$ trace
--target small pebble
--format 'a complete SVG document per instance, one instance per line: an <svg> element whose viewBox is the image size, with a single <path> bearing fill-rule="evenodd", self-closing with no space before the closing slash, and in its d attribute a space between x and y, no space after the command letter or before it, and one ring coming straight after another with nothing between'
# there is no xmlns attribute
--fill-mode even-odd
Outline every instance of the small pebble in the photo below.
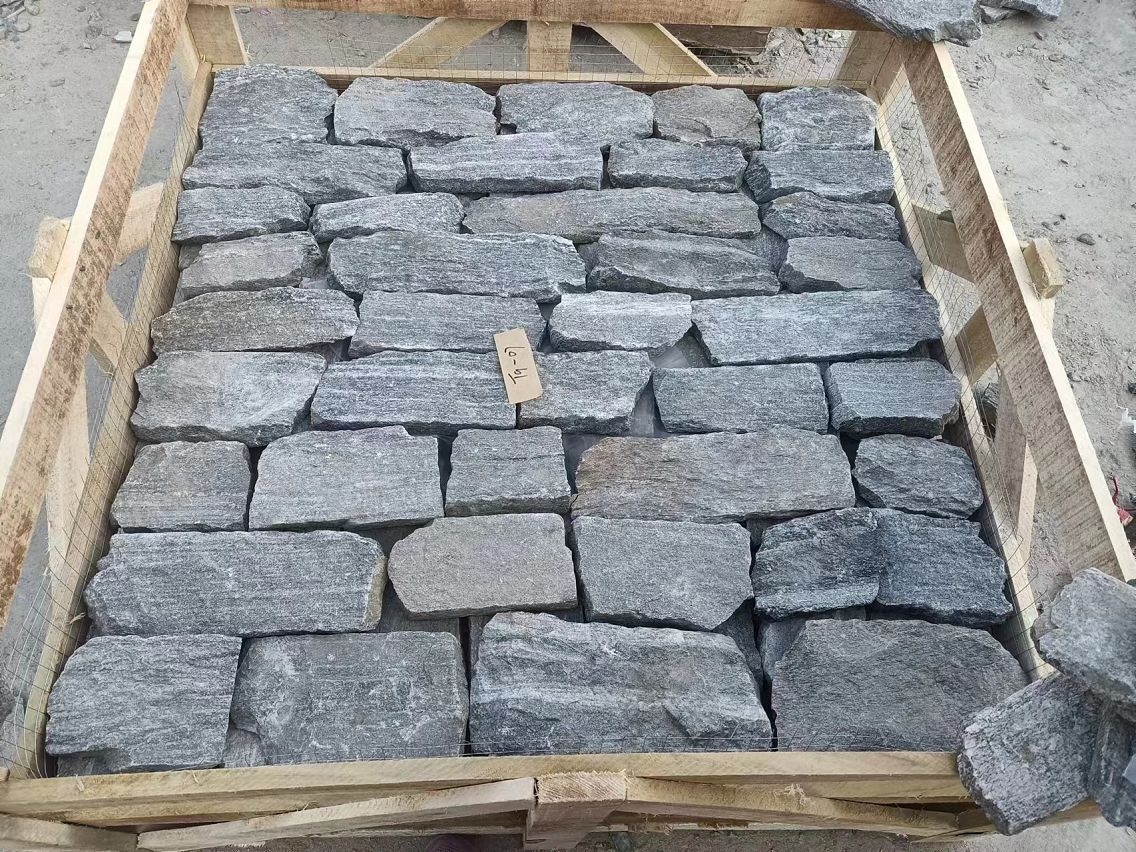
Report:
<svg viewBox="0 0 1136 852"><path fill-rule="evenodd" d="M113 36L113 42L121 44L127 44L132 42L132 32L124 30L117 33Z"/></svg>
<svg viewBox="0 0 1136 852"><path fill-rule="evenodd" d="M65 84L66 80L63 78L57 78L50 81L49 84L50 87L59 87Z"/></svg>
<svg viewBox="0 0 1136 852"><path fill-rule="evenodd" d="M132 22L136 22L140 20L140 13L136 12L129 17Z"/></svg>
<svg viewBox="0 0 1136 852"><path fill-rule="evenodd" d="M1096 240L1091 234L1087 233L1081 233L1076 237L1077 241L1087 245L1091 246L1096 244Z"/></svg>
<svg viewBox="0 0 1136 852"><path fill-rule="evenodd" d="M1128 393L1136 395L1136 381L1128 383L1127 387Z"/></svg>

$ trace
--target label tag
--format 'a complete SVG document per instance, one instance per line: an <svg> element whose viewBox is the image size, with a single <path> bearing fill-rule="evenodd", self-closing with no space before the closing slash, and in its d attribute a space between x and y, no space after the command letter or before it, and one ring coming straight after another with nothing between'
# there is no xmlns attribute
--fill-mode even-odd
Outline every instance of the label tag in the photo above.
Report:
<svg viewBox="0 0 1136 852"><path fill-rule="evenodd" d="M516 404L526 402L540 397L543 392L531 347L524 328L517 328L495 334L494 339L498 357L507 392L509 403Z"/></svg>

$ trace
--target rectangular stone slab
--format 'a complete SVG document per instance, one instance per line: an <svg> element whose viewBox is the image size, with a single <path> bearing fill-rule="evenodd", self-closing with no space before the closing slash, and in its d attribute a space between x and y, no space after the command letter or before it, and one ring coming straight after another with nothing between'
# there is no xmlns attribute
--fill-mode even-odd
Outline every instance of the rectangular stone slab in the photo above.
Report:
<svg viewBox="0 0 1136 852"><path fill-rule="evenodd" d="M306 231L276 233L229 241L204 244L194 260L182 271L178 284L178 295L187 299L210 292L259 290L274 287L294 287L316 272L323 259L315 239Z"/></svg>
<svg viewBox="0 0 1136 852"><path fill-rule="evenodd" d="M569 511L571 494L567 477L561 431L550 426L514 430L462 430L454 440L450 458L451 470L446 489L446 514L453 516L524 512L547 512L565 514Z"/></svg>
<svg viewBox="0 0 1136 852"><path fill-rule="evenodd" d="M651 99L645 94L607 82L583 83L540 82L502 85L498 90L499 115L503 127L511 127L519 133L547 132L579 138L604 147L629 139L649 137L654 129L654 111Z"/></svg>
<svg viewBox="0 0 1136 852"><path fill-rule="evenodd" d="M335 90L313 71L268 64L253 64L218 71L214 77L212 90L200 123L203 145L297 141L302 142L325 142L328 135L328 120L332 114L337 95Z"/></svg>
<svg viewBox="0 0 1136 852"><path fill-rule="evenodd" d="M474 85L438 80L410 80L361 77L353 81L338 99L335 110L334 125L336 142L348 145L374 145L408 149L423 145L437 145L472 136L491 137L496 133L495 98Z"/></svg>
<svg viewBox="0 0 1136 852"><path fill-rule="evenodd" d="M809 87L805 86L778 92L764 92L759 99L763 124L762 148L766 150L837 149L843 150L872 149L875 143L877 104L867 96L844 87Z"/></svg>
<svg viewBox="0 0 1136 852"><path fill-rule="evenodd" d="M577 493L573 506L573 516L587 515L717 523L755 518L778 518L852 506L855 499L847 460L835 436L790 429L771 429L737 435L722 433L661 438L607 438L585 452L575 474Z"/></svg>
<svg viewBox="0 0 1136 852"><path fill-rule="evenodd" d="M458 231L465 211L456 195L444 193L415 192L362 198L317 205L312 213L311 229L316 239L326 242L339 238L351 238L386 231L408 231L428 233Z"/></svg>
<svg viewBox="0 0 1136 852"><path fill-rule="evenodd" d="M659 91L651 95L655 110L656 135L664 139L705 146L726 145L735 146L747 154L761 145L761 119L757 106L742 89L693 85Z"/></svg>
<svg viewBox="0 0 1136 852"><path fill-rule="evenodd" d="M735 192L740 188L747 160L739 149L725 145L701 147L659 139L644 139L624 142L612 146L608 161L608 172L612 185L619 187L657 186L694 191Z"/></svg>
<svg viewBox="0 0 1136 852"><path fill-rule="evenodd" d="M835 201L886 203L894 193L894 173L889 155L884 151L841 151L785 150L755 152L745 173L745 181L758 203L763 204L780 196L801 192L809 192Z"/></svg>
<svg viewBox="0 0 1136 852"><path fill-rule="evenodd" d="M437 439L429 436L411 437L401 425L379 428L339 431L310 431L279 439L266 448L259 459L256 486L249 509L250 529L333 527L360 529L421 523L443 514Z"/></svg>
<svg viewBox="0 0 1136 852"><path fill-rule="evenodd" d="M884 433L897 433L930 438L941 434L945 426L957 419L960 402L960 381L937 361L929 359L867 359L850 363L832 365L825 373L825 383L830 403L832 428L855 438Z"/></svg>
<svg viewBox="0 0 1136 852"><path fill-rule="evenodd" d="M649 357L643 352L606 351L571 353L535 353L535 360L543 389L542 397L520 404L518 423L519 427L540 426L556 426L567 432L598 434L619 434L629 430L636 403L650 380L652 369Z"/></svg>
<svg viewBox="0 0 1136 852"><path fill-rule="evenodd" d="M881 435L862 439L857 448L853 473L858 493L869 506L893 508L943 517L970 517L983 505L983 493L972 462L964 449L944 442L900 435Z"/></svg>
<svg viewBox="0 0 1136 852"><path fill-rule="evenodd" d="M806 237L789 240L787 256L779 272L780 278L789 292L801 292L845 290L902 289L919 287L923 266L908 247L896 241L856 239L848 237Z"/></svg>
<svg viewBox="0 0 1136 852"><path fill-rule="evenodd" d="M338 632L371 629L379 619L386 574L384 555L376 542L351 533L324 530L309 532L119 533L111 538L110 552L98 562L97 571L84 593L89 615L99 634L157 635L213 632L231 636L253 636L303 632Z"/></svg>
<svg viewBox="0 0 1136 852"><path fill-rule="evenodd" d="M183 191L178 198L178 212L171 239L175 243L198 244L237 239L280 232L303 230L307 226L310 208L298 194L275 187L260 187L253 189L209 188Z"/></svg>
<svg viewBox="0 0 1136 852"><path fill-rule="evenodd" d="M678 342L691 328L691 298L683 293L642 294L600 290L581 294L566 294L552 312L549 325L551 345L557 351L641 350L656 354Z"/></svg>
<svg viewBox="0 0 1136 852"><path fill-rule="evenodd" d="M978 18L978 5L966 0L943 0L933 3L904 0L834 0L836 5L853 10L881 28L899 37L925 41L949 41L965 45L980 37L981 29ZM1040 6L1054 0L1040 0Z"/></svg>
<svg viewBox="0 0 1136 852"><path fill-rule="evenodd" d="M809 192L800 192L781 196L762 206L762 220L765 227L787 239L810 237L847 237L859 239L900 240L901 234L899 222L895 208L888 204L859 203L834 201Z"/></svg>

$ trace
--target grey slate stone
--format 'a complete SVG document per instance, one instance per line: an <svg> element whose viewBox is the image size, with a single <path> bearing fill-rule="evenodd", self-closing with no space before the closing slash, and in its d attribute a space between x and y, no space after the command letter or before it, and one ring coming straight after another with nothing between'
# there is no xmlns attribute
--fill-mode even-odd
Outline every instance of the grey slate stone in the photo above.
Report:
<svg viewBox="0 0 1136 852"><path fill-rule="evenodd" d="M875 141L877 104L865 95L843 87L798 87L778 92L764 92L759 99L763 124L762 149L769 150L829 149L840 150L873 149Z"/></svg>
<svg viewBox="0 0 1136 852"><path fill-rule="evenodd" d="M412 437L400 426L341 431L310 431L282 438L269 445L260 456L256 486L249 508L250 529L329 527L360 529L420 523L443 514L437 438L424 436Z"/></svg>
<svg viewBox="0 0 1136 852"><path fill-rule="evenodd" d="M465 621L468 627L468 662L471 676L476 667L481 640L485 628L496 615L495 613L469 616ZM557 619L576 624L584 624L586 620L583 613L582 605L578 604L575 608L549 612L544 614Z"/></svg>
<svg viewBox="0 0 1136 852"><path fill-rule="evenodd" d="M650 137L654 127L654 107L648 96L625 87L603 82L589 83L548 83L507 84L500 87L497 94L501 124L520 133L549 132L583 139L606 148L613 144L630 139Z"/></svg>
<svg viewBox="0 0 1136 852"><path fill-rule="evenodd" d="M219 441L215 442L170 442L143 446L138 449L133 464L110 509L111 522L125 531L231 531L244 529L251 482L249 450L241 443Z"/></svg>
<svg viewBox="0 0 1136 852"><path fill-rule="evenodd" d="M1063 5L1063 0L991 0L991 5L997 7L1025 12L1035 17L1039 17L1053 22L1059 18Z"/></svg>
<svg viewBox="0 0 1136 852"><path fill-rule="evenodd" d="M745 157L740 150L731 146L715 146L701 147L659 139L645 139L623 142L612 146L608 160L608 174L613 185L619 187L660 186L694 191L735 192L740 188L746 165Z"/></svg>
<svg viewBox="0 0 1136 852"><path fill-rule="evenodd" d="M569 242L554 236L535 234L455 234L382 233L350 240L337 240L332 243L328 258L329 275L334 285L352 294L360 294L375 290L394 292L422 292L532 298L540 302L557 301L563 292L585 289L585 272L583 263Z"/></svg>
<svg viewBox="0 0 1136 852"><path fill-rule="evenodd" d="M451 434L462 428L512 429L516 424L515 406L509 403L496 356L488 353L387 351L355 360L331 365L320 382L311 405L312 424L325 429L402 425L414 430Z"/></svg>
<svg viewBox="0 0 1136 852"><path fill-rule="evenodd" d="M848 237L867 240L898 240L902 237L895 208L888 204L877 204L834 201L809 192L797 192L775 198L761 209L763 225L786 239L809 237Z"/></svg>
<svg viewBox="0 0 1136 852"><path fill-rule="evenodd" d="M389 563L390 578L410 617L462 616L521 609L564 609L576 606L576 583L571 552L566 545L564 521L558 514L509 514L441 518L394 544Z"/></svg>
<svg viewBox="0 0 1136 852"><path fill-rule="evenodd" d="M856 12L881 28L899 37L927 41L950 41L965 46L980 37L981 29L978 19L978 4L972 0L831 0L834 4Z"/></svg>
<svg viewBox="0 0 1136 852"><path fill-rule="evenodd" d="M212 90L200 123L203 145L292 141L325 142L328 135L328 123L334 108L337 93L314 71L267 64L254 64L223 70L215 74Z"/></svg>
<svg viewBox="0 0 1136 852"><path fill-rule="evenodd" d="M585 613L588 621L603 621L635 626L675 627L696 630L717 630L752 595L749 580L750 552L749 534L740 524L706 524L589 517L580 517L573 522L573 535Z"/></svg>
<svg viewBox="0 0 1136 852"><path fill-rule="evenodd" d="M847 459L835 436L790 429L771 429L737 435L724 433L658 438L608 438L584 452L575 476L577 494L573 506L573 516L623 517L713 523L760 518L777 518L852 506L854 497Z"/></svg>
<svg viewBox="0 0 1136 852"><path fill-rule="evenodd" d="M780 661L803 629L806 622L812 620L827 619L850 620L867 618L865 607L850 607L836 610L804 614L780 619L763 619L757 627L758 645L765 686L771 685L772 679L776 664Z"/></svg>
<svg viewBox="0 0 1136 852"><path fill-rule="evenodd" d="M493 193L534 193L581 189L599 190L602 181L604 164L599 145L553 133L518 133L502 136L467 138L439 146L417 148L410 153L409 164L412 184L420 191L472 194Z"/></svg>
<svg viewBox="0 0 1136 852"><path fill-rule="evenodd" d="M734 88L716 88L694 85L659 91L651 96L654 105L656 134L663 139L707 146L720 145L734 146L747 153L761 146L761 119L757 106L743 90Z"/></svg>
<svg viewBox="0 0 1136 852"><path fill-rule="evenodd" d="M322 531L304 532L120 533L112 536L109 553L98 562L97 572L84 592L88 613L99 634L159 635L214 632L232 636L251 636L303 632L338 632L371 629L379 619L386 573L384 553L376 542L348 532Z"/></svg>
<svg viewBox="0 0 1136 852"><path fill-rule="evenodd" d="M359 322L353 299L341 292L290 287L276 287L249 292L241 291L207 293L180 303L151 323L151 333L155 352L189 351L312 350L346 340L354 333Z"/></svg>
<svg viewBox="0 0 1136 852"><path fill-rule="evenodd" d="M957 766L963 783L997 828L1004 834L1015 834L1082 801L1089 793L1087 781L1093 754L1093 739L1102 713L1099 700L1070 679L1059 674L1036 681L997 704L980 710L965 728Z"/></svg>
<svg viewBox="0 0 1136 852"><path fill-rule="evenodd" d="M987 24L997 23L1020 14L1019 10L1003 8L998 6L983 4L979 4L979 11L980 23Z"/></svg>
<svg viewBox="0 0 1136 852"><path fill-rule="evenodd" d="M983 495L973 464L964 449L943 442L899 435L881 435L862 439L856 452L853 474L858 493L869 506L894 508L941 517L971 517L983 504Z"/></svg>
<svg viewBox="0 0 1136 852"><path fill-rule="evenodd" d="M526 512L540 512L565 514L569 511L571 493L567 478L561 431L550 426L514 430L462 430L454 440L450 459L451 470L446 489L446 514L453 516Z"/></svg>
<svg viewBox="0 0 1136 852"><path fill-rule="evenodd" d="M874 150L836 151L814 150L755 151L746 172L745 180L758 203L763 204L781 196L802 192L810 192L831 200L853 202L886 203L894 192L894 174L888 152Z"/></svg>
<svg viewBox="0 0 1136 852"><path fill-rule="evenodd" d="M786 259L778 275L788 291L795 292L846 290L908 289L918 287L923 267L909 247L895 241L856 239L847 237L807 237L789 240Z"/></svg>
<svg viewBox="0 0 1136 852"><path fill-rule="evenodd" d="M673 345L691 329L691 300L688 295L679 293L644 294L597 290L589 293L566 294L552 312L549 323L550 337L553 348L558 351L643 350L656 354Z"/></svg>
<svg viewBox="0 0 1136 852"><path fill-rule="evenodd" d="M606 351L573 353L533 354L543 389L542 397L520 404L518 423L519 427L540 426L557 426L567 433L618 434L628 431L637 401L650 380L652 369L648 356L641 352Z"/></svg>
<svg viewBox="0 0 1136 852"><path fill-rule="evenodd" d="M775 669L772 682L772 708L776 716L779 750L836 751L886 750L957 751L965 727L975 713L1024 687L1029 680L1014 657L985 631L917 621L809 620Z"/></svg>
<svg viewBox="0 0 1136 852"><path fill-rule="evenodd" d="M942 333L937 302L925 291L914 289L899 291L865 291L842 293L785 294L772 297L746 297L696 301L692 306L693 322L714 365L846 360L869 355L905 354L920 344L939 338Z"/></svg>
<svg viewBox="0 0 1136 852"><path fill-rule="evenodd" d="M653 376L655 399L664 428L672 433L725 432L746 432L773 426L782 426L821 432L827 432L829 413L820 368L812 364L778 364L731 367L656 369Z"/></svg>
<svg viewBox="0 0 1136 852"><path fill-rule="evenodd" d="M763 681L764 675L762 667L762 659L757 644L757 634L752 607L746 602L714 632L731 638L742 653L753 676L756 685L760 687Z"/></svg>
<svg viewBox="0 0 1136 852"><path fill-rule="evenodd" d="M269 637L250 641L240 664L233 701L233 724L256 739L261 760L268 765L380 759L455 756L462 752L468 710L467 687L460 643L443 633L398 632Z"/></svg>
<svg viewBox="0 0 1136 852"><path fill-rule="evenodd" d="M715 634L660 628L631 628L600 623L574 624L543 614L509 613L496 615L485 628L471 686L470 741L473 753L508 754L546 754L690 751L732 749L749 751L769 749L771 729L745 658L731 638Z"/></svg>
<svg viewBox="0 0 1136 852"><path fill-rule="evenodd" d="M457 196L445 193L416 192L375 196L317 205L312 213L311 229L316 238L322 241L363 236L385 231L407 231L427 233L457 233L465 212Z"/></svg>
<svg viewBox="0 0 1136 852"><path fill-rule="evenodd" d="M248 188L273 186L299 194L309 206L394 192L406 185L406 171L401 154L394 150L307 143L275 143L243 144L216 146L201 150L183 173L182 180L186 189L207 187Z"/></svg>
<svg viewBox="0 0 1136 852"><path fill-rule="evenodd" d="M760 233L760 211L751 199L741 193L708 193L658 187L640 187L614 190L573 190L536 196L491 196L473 201L467 209L464 226L474 232L528 232L558 235L578 243L595 241L603 233L633 230L658 230L702 236L729 238L748 238Z"/></svg>
<svg viewBox="0 0 1136 852"><path fill-rule="evenodd" d="M326 364L322 356L309 353L232 352L173 352L159 355L152 364L135 372L139 401L130 422L137 438L147 442L232 440L259 447L296 430L302 423Z"/></svg>
<svg viewBox="0 0 1136 852"><path fill-rule="evenodd" d="M941 434L945 426L957 419L960 401L960 382L953 374L936 361L929 359L870 359L831 365L824 376L830 402L832 428L845 434L860 438L876 434L894 433L933 438Z"/></svg>
<svg viewBox="0 0 1136 852"><path fill-rule="evenodd" d="M206 768L220 765L241 644L240 638L217 635L124 637L101 636L90 639L69 657L51 692L47 705L46 751L59 759L58 775L96 774Z"/></svg>
<svg viewBox="0 0 1136 852"><path fill-rule="evenodd" d="M298 194L275 187L261 187L254 189L231 189L219 188L189 189L179 194L177 219L171 237L173 243L198 244L237 239L286 231L303 230L307 225L310 209Z"/></svg>
<svg viewBox="0 0 1136 852"><path fill-rule="evenodd" d="M492 96L472 85L439 80L414 81L401 79L359 78L351 83L336 102L334 121L336 142L349 145L373 145L409 149L424 145L437 145L472 136L487 137L496 134L495 102Z"/></svg>
<svg viewBox="0 0 1136 852"><path fill-rule="evenodd" d="M451 634L460 645L462 641L462 619L455 617L428 619L413 619L399 599L392 583L387 583L384 593L381 618L375 632L384 633L418 632Z"/></svg>
<svg viewBox="0 0 1136 852"><path fill-rule="evenodd" d="M1130 719L1124 718L1111 703L1105 701L1096 734L1093 750L1093 757L1087 778L1088 794L1099 803L1103 817L1114 826L1131 828L1136 827L1136 783L1126 776L1126 770L1136 753L1136 727Z"/></svg>
<svg viewBox="0 0 1136 852"><path fill-rule="evenodd" d="M518 327L524 328L534 351L543 338L546 323L537 302L531 299L467 295L445 295L419 292L411 293L372 291L364 294L359 310L360 324L350 343L350 356L355 358L385 350L422 351L445 350L479 352L495 351L494 334Z"/></svg>
<svg viewBox="0 0 1136 852"><path fill-rule="evenodd" d="M229 241L203 244L195 259L182 271L178 284L178 295L186 299L212 292L260 290L272 287L294 287L314 273L323 259L314 237L304 230L270 234Z"/></svg>

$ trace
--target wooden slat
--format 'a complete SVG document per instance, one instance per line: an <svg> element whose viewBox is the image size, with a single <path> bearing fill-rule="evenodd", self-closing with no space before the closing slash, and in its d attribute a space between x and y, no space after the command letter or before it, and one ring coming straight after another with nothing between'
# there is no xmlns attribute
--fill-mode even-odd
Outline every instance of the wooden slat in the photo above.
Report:
<svg viewBox="0 0 1136 852"><path fill-rule="evenodd" d="M528 68L529 72L544 72L557 79L560 73L568 71L570 66L572 23L535 20L528 20L526 26Z"/></svg>
<svg viewBox="0 0 1136 852"><path fill-rule="evenodd" d="M572 849L612 813L623 806L627 798L627 777L622 773L564 773L537 777L537 798L526 824L524 845L526 849L539 850Z"/></svg>
<svg viewBox="0 0 1136 852"><path fill-rule="evenodd" d="M896 37L885 31L852 33L840 65L834 76L838 81L872 81L876 79L896 41ZM881 81L876 84L883 88L891 81Z"/></svg>
<svg viewBox="0 0 1136 852"><path fill-rule="evenodd" d="M439 17L429 23L394 48L373 64L375 68L435 69L456 56L466 47L507 22L499 18L485 19L447 18Z"/></svg>
<svg viewBox="0 0 1136 852"><path fill-rule="evenodd" d="M912 210L919 222L928 256L933 264L967 280L971 280L971 272L956 225L953 220L940 213L913 202Z"/></svg>
<svg viewBox="0 0 1136 852"><path fill-rule="evenodd" d="M716 74L699 59L664 27L656 23L612 23L588 22L589 26L646 74L661 75L703 76L712 77Z"/></svg>
<svg viewBox="0 0 1136 852"><path fill-rule="evenodd" d="M134 852L136 836L131 833L117 832L63 823L0 815L0 847L7 852L50 852L55 849L61 852Z"/></svg>
<svg viewBox="0 0 1136 852"><path fill-rule="evenodd" d="M207 62L217 64L240 65L248 63L248 56L233 9L219 6L199 5L191 2L186 12L186 23L197 54Z"/></svg>

